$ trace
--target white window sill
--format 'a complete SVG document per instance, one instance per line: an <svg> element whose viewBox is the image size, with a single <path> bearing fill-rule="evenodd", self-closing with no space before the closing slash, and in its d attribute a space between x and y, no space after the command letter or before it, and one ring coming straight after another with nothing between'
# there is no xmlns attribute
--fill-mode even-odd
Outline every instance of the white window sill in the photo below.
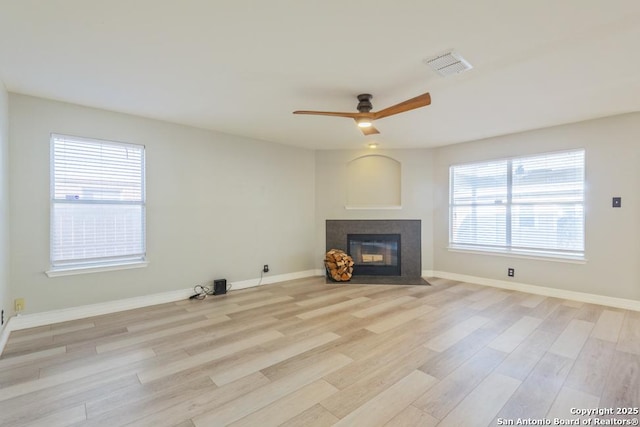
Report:
<svg viewBox="0 0 640 427"><path fill-rule="evenodd" d="M143 261L126 263L119 264L98 266L80 267L59 268L46 271L45 274L49 277L58 277L63 276L85 274L119 270L139 268L146 268L149 262Z"/></svg>
<svg viewBox="0 0 640 427"><path fill-rule="evenodd" d="M547 261L574 264L587 264L587 259L583 257L573 257L560 255L544 254L534 252L514 251L505 252L494 249L490 249L480 248L474 249L450 246L446 249L451 252L465 253L472 254L492 256L498 256L511 258L515 258Z"/></svg>
<svg viewBox="0 0 640 427"><path fill-rule="evenodd" d="M346 205L344 206L345 210L401 210L403 206L399 205Z"/></svg>

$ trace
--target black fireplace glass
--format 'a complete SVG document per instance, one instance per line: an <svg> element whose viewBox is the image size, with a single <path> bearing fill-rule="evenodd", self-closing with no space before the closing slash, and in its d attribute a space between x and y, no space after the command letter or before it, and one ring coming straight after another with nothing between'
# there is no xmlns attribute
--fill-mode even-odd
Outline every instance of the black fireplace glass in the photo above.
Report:
<svg viewBox="0 0 640 427"><path fill-rule="evenodd" d="M354 275L401 276L400 265L400 234L347 234L347 242L348 254L354 259Z"/></svg>

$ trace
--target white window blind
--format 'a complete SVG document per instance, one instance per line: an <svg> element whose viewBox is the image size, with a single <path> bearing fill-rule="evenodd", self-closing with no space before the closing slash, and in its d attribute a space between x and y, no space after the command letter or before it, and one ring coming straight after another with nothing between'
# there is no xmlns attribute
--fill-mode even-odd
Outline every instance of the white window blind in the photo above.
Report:
<svg viewBox="0 0 640 427"><path fill-rule="evenodd" d="M566 152L552 153L501 160L450 166L450 246L454 248L487 250L578 258L584 257L584 149Z"/></svg>
<svg viewBox="0 0 640 427"><path fill-rule="evenodd" d="M145 260L145 155L144 146L52 134L51 141L51 258L52 269L61 269L124 264Z"/></svg>

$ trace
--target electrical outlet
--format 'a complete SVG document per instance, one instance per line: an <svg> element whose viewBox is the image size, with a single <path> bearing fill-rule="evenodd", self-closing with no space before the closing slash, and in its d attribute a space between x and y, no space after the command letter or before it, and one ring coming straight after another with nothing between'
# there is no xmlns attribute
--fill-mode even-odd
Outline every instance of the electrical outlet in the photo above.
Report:
<svg viewBox="0 0 640 427"><path fill-rule="evenodd" d="M515 272L514 268L508 268L508 277L514 277L515 273Z"/></svg>
<svg viewBox="0 0 640 427"><path fill-rule="evenodd" d="M264 273L268 273L269 272L269 268L268 264L265 264L263 267L263 271Z"/></svg>
<svg viewBox="0 0 640 427"><path fill-rule="evenodd" d="M25 308L25 302L23 298L18 298L14 300L14 311L17 313L23 311Z"/></svg>

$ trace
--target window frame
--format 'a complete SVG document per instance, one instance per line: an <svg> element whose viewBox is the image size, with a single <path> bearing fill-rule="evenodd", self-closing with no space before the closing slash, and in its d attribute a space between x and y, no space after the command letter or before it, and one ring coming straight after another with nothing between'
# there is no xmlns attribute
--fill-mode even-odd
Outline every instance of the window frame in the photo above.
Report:
<svg viewBox="0 0 640 427"><path fill-rule="evenodd" d="M146 147L141 144L127 143L123 142L55 133L50 133L50 215L49 270L45 272L47 276L51 277L125 269L147 267L146 228ZM56 184L55 173L56 157L55 148L56 140L67 139L78 143L97 144L109 146L121 146L133 148L141 152L140 167L140 201L120 200L93 200L89 199L69 200L56 199ZM141 206L140 254L120 255L115 257L109 256L101 256L84 261L68 259L68 261L54 260L54 244L55 206L64 204L91 205L118 205Z"/></svg>
<svg viewBox="0 0 640 427"><path fill-rule="evenodd" d="M461 252L531 259L544 259L554 261L573 263L586 263L586 190L587 186L586 175L586 151L583 147L565 150L527 154L523 155L452 164L449 167L448 218L448 250L454 252ZM545 203L513 203L513 162L518 160L543 156L561 155L564 153L582 153L583 158L582 175L582 187L581 202L566 202L569 204L582 206L582 251L539 248L513 248L512 243L512 206L543 206ZM507 174L506 185L505 220L505 246L500 245L459 243L454 243L454 208L461 206L474 206L469 204L454 204L453 200L454 188L454 167L469 165L485 165L493 162L505 162ZM554 202L553 205L561 205L561 202ZM488 204L480 204L479 206L491 206Z"/></svg>

